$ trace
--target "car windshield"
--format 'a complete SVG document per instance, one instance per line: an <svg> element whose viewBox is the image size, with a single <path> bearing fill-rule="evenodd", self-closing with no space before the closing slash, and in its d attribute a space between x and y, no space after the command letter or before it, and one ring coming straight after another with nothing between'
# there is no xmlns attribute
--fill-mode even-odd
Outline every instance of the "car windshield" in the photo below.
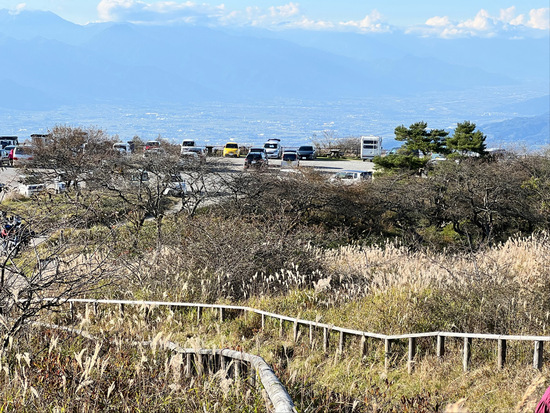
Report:
<svg viewBox="0 0 550 413"><path fill-rule="evenodd" d="M283 154L283 160L286 161L295 161L297 159L297 155L294 153Z"/></svg>
<svg viewBox="0 0 550 413"><path fill-rule="evenodd" d="M15 152L19 155L28 155L30 154L30 150L29 148L21 147L17 147L15 150Z"/></svg>
<svg viewBox="0 0 550 413"><path fill-rule="evenodd" d="M156 141L150 141L146 143L146 146L151 147L158 147L160 146L160 142Z"/></svg>
<svg viewBox="0 0 550 413"><path fill-rule="evenodd" d="M269 149L273 149L277 148L277 144L275 143L266 143L264 146L264 147Z"/></svg>
<svg viewBox="0 0 550 413"><path fill-rule="evenodd" d="M259 153L249 153L246 158L246 159L251 160L256 160L261 159L261 154Z"/></svg>
<svg viewBox="0 0 550 413"><path fill-rule="evenodd" d="M301 146L299 149L299 151L313 151L313 147L311 146Z"/></svg>
<svg viewBox="0 0 550 413"><path fill-rule="evenodd" d="M226 146L226 148L234 149L238 149L238 145L235 143L227 143Z"/></svg>
<svg viewBox="0 0 550 413"><path fill-rule="evenodd" d="M354 179L356 178L356 174L355 173L347 172L340 172L336 174L336 178L343 179Z"/></svg>

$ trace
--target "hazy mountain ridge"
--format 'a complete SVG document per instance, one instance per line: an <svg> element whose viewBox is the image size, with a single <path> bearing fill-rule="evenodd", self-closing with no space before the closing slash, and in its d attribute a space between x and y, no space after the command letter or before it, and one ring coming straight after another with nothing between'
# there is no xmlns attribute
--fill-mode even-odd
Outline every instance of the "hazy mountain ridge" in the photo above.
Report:
<svg viewBox="0 0 550 413"><path fill-rule="evenodd" d="M487 85L510 84L511 80L502 75L488 73L479 68L472 68L446 63L432 57L398 56L394 59L376 59L369 61L294 43L288 40L242 33L238 34L196 26L149 26L126 24L96 24L81 26L67 22L51 13L23 12L17 15L9 15L4 11L0 16L0 22L9 22L0 28L4 35L0 47L0 53L12 64L0 69L0 78L51 95L68 104L83 101L122 100L131 101L145 98L160 101L172 100L176 102L209 99L321 98L326 99L380 95L409 94L427 90L449 90Z"/></svg>
<svg viewBox="0 0 550 413"><path fill-rule="evenodd" d="M533 93L517 94L508 102L494 97L478 103L479 93L484 94L488 88L517 86L521 89L523 82L535 82L542 94L548 87L548 49L548 39L520 39L513 41L498 39L429 39L400 33L367 35L348 32L318 32L298 30L275 32L258 29L215 29L190 25L148 26L125 23L96 23L83 26L68 22L52 13L23 11L17 15L0 9L0 55L6 64L0 65L0 107L6 111L19 110L54 111L58 108L105 106L95 114L106 114L108 105L120 105L128 113L139 106L147 105L200 106L206 102L253 105L267 111L294 100L332 104L350 99L369 99L371 107L357 107L345 130L370 129L380 120L385 133L391 133L395 125L427 119L435 127L445 127L450 123L470 119L480 124L485 112L501 112L495 118L530 116L509 122L509 132L499 130L497 123L484 122L491 131L488 135L510 139L524 135L537 141L548 139L548 124L540 114L548 112L548 97L531 98ZM297 122L317 130L331 121L329 108L327 119L311 127L308 109L295 114ZM274 116L259 113L257 117L266 121ZM430 102L429 92L435 95L434 101ZM346 115L342 112L338 117L342 122ZM21 128L37 128L22 124ZM103 119L110 125L118 123ZM279 99L275 106L269 104Z"/></svg>
<svg viewBox="0 0 550 413"><path fill-rule="evenodd" d="M540 148L545 147L550 148L550 137L549 132L550 116L550 112L548 112L537 116L525 117L518 117L499 122L497 122L481 125L481 128L486 135L489 145L498 146L514 146L532 148Z"/></svg>

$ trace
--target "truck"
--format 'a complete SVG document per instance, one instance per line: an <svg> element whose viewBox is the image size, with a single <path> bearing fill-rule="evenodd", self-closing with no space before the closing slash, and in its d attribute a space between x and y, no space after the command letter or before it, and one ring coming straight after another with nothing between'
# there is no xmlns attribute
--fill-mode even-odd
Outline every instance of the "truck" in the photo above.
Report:
<svg viewBox="0 0 550 413"><path fill-rule="evenodd" d="M378 136L369 135L367 136L361 136L360 140L361 144L361 159L364 161L368 160L371 161L376 156L380 156L382 152L382 138Z"/></svg>

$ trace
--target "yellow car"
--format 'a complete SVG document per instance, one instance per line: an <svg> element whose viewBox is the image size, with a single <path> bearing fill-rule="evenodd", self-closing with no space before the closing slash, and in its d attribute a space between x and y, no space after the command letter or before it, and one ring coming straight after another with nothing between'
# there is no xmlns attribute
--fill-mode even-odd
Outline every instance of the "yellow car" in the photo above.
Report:
<svg viewBox="0 0 550 413"><path fill-rule="evenodd" d="M238 157L240 156L240 152L238 144L234 142L229 142L224 146L223 153L223 157Z"/></svg>

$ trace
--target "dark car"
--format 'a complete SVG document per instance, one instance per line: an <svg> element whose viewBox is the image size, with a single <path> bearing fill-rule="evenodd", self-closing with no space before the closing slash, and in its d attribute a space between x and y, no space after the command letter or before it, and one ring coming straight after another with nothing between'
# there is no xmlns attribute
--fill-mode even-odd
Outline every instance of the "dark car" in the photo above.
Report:
<svg viewBox="0 0 550 413"><path fill-rule="evenodd" d="M267 167L268 163L268 160L266 155L265 152L250 152L246 157L245 159L244 168L247 169L251 167L257 168L259 169Z"/></svg>
<svg viewBox="0 0 550 413"><path fill-rule="evenodd" d="M316 159L316 152L314 147L310 145L303 145L298 148L297 153L299 159L309 159L311 160Z"/></svg>

